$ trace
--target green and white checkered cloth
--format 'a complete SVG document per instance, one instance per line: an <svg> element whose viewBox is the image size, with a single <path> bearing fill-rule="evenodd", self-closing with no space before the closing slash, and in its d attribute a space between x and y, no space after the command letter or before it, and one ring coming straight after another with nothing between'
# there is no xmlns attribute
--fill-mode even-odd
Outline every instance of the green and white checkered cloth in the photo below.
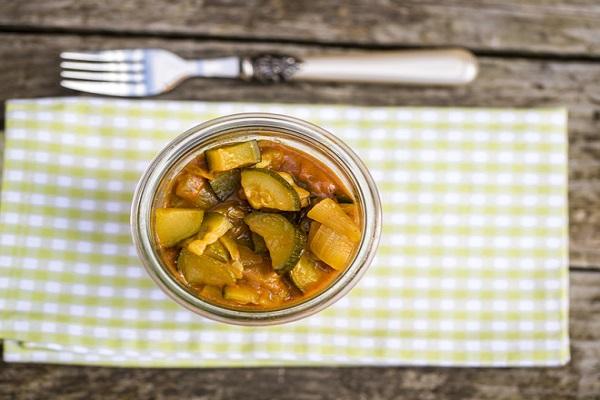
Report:
<svg viewBox="0 0 600 400"><path fill-rule="evenodd" d="M0 337L5 338L4 357L6 361L142 366L392 365L503 366L561 365L568 361L567 156L566 113L564 109L535 109L377 108L330 105L301 105L120 100L89 98L11 100L7 106L5 153L0 210ZM164 144L191 126L222 115L255 110L295 115L324 127L345 140L367 163L382 193L384 220L382 239L374 264L354 290L333 306L310 318L283 326L259 328L231 326L206 320L176 305L155 286L139 263L129 235L129 210L133 189L143 169Z"/></svg>

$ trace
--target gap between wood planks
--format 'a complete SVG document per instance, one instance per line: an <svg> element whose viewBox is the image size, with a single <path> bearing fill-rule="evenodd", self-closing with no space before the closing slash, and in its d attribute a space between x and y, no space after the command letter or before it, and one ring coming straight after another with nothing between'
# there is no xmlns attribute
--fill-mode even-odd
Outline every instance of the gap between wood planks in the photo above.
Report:
<svg viewBox="0 0 600 400"><path fill-rule="evenodd" d="M461 47L456 45L443 46L394 44L380 44L376 43L368 44L339 41L333 42L326 41L259 37L242 37L174 32L151 32L138 30L116 31L99 28L83 29L79 28L41 27L32 25L14 26L0 25L0 33L17 34L69 35L86 36L105 36L115 38L132 38L147 39L154 38L180 40L182 39L228 43L285 44L308 46L318 46L326 48L351 49L368 51L383 50L405 50L447 47ZM467 48L478 56L512 59L522 59L543 60L561 62L588 62L593 63L600 62L600 55L594 55L586 53L578 53L564 54L552 52L540 52L506 48L501 50L473 48Z"/></svg>

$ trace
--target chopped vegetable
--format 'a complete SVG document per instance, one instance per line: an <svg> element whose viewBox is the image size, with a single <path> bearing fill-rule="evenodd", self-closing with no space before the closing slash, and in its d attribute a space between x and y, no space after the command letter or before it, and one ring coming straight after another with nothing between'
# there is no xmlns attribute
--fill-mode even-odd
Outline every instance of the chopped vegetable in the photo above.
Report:
<svg viewBox="0 0 600 400"><path fill-rule="evenodd" d="M179 180L176 186L175 191L176 195L196 206L205 209L212 207L217 204L219 200L211 188L206 179L200 176L189 174L184 174Z"/></svg>
<svg viewBox="0 0 600 400"><path fill-rule="evenodd" d="M237 286L226 286L224 289L223 296L225 299L234 301L241 304L258 304L259 298L259 293L251 287L243 286Z"/></svg>
<svg viewBox="0 0 600 400"><path fill-rule="evenodd" d="M312 253L324 262L336 270L340 270L344 268L348 265L354 251L355 244L346 236L338 233L324 224L321 224L310 241L309 246Z"/></svg>
<svg viewBox="0 0 600 400"><path fill-rule="evenodd" d="M219 241L215 241L207 246L204 252L204 254L211 257L223 262L228 262L230 259L229 253L223 244Z"/></svg>
<svg viewBox="0 0 600 400"><path fill-rule="evenodd" d="M238 246L234 240L228 236L224 234L219 240L220 244L221 242L227 250L231 259L231 264L234 270L235 274L238 279L242 277L243 273L243 266L240 259L240 254Z"/></svg>
<svg viewBox="0 0 600 400"><path fill-rule="evenodd" d="M223 215L215 212L209 212L205 214L204 219L195 240L188 244L187 249L198 256L203 254L207 246L215 242L229 230L232 226L231 222Z"/></svg>
<svg viewBox="0 0 600 400"><path fill-rule="evenodd" d="M252 165L261 161L261 153L256 140L228 145L227 145L206 151L206 161L211 172L225 171L233 169Z"/></svg>
<svg viewBox="0 0 600 400"><path fill-rule="evenodd" d="M252 246L251 233L249 229L243 220L245 216L251 212L252 208L247 203L236 200L231 200L222 203L211 209L211 211L219 213L227 217L233 226L227 234L233 238L240 244Z"/></svg>
<svg viewBox="0 0 600 400"><path fill-rule="evenodd" d="M273 269L278 273L282 274L293 268L298 261L303 251L306 240L306 236L297 228L284 217L278 214L272 213L255 212L246 217L245 221L252 231L262 236L265 242L270 254Z"/></svg>
<svg viewBox="0 0 600 400"><path fill-rule="evenodd" d="M206 255L196 255L184 249L180 253L177 263L180 270L188 283L192 285L207 285L222 286L236 283L235 276L229 265Z"/></svg>
<svg viewBox="0 0 600 400"><path fill-rule="evenodd" d="M345 203L343 204L339 204L340 208L351 218L357 227L360 226L360 217L358 208L356 204L352 203L353 204Z"/></svg>
<svg viewBox="0 0 600 400"><path fill-rule="evenodd" d="M243 267L252 266L264 263L265 259L261 255L257 254L247 247L242 245L238 245L238 250L240 254L240 262L242 263Z"/></svg>
<svg viewBox="0 0 600 400"><path fill-rule="evenodd" d="M290 184L276 172L266 169L252 168L254 169L246 169L241 172L241 184L245 195L251 206L255 209L260 209L265 208L286 211L295 211L300 210L301 203L298 194Z"/></svg>
<svg viewBox="0 0 600 400"><path fill-rule="evenodd" d="M252 237L253 247L255 252L260 254L261 253L266 253L268 250L265 243L264 239L258 234L254 232L252 232L251 239Z"/></svg>
<svg viewBox="0 0 600 400"><path fill-rule="evenodd" d="M360 241L361 236L361 232L354 222L340 207L333 199L325 198L318 203L307 213L308 217L319 222L324 225L329 227L340 234L347 236L351 241L356 242Z"/></svg>
<svg viewBox="0 0 600 400"><path fill-rule="evenodd" d="M240 186L240 171L237 169L227 171L223 172L217 174L215 178L209 181L210 186L220 201L224 201L234 193Z"/></svg>
<svg viewBox="0 0 600 400"><path fill-rule="evenodd" d="M200 230L204 215L204 211L196 209L174 208L158 208L155 213L155 230L159 244L166 247L170 247L187 238L195 234Z"/></svg>
<svg viewBox="0 0 600 400"><path fill-rule="evenodd" d="M310 225L310 228L308 233L307 242L310 244L312 241L317 231L321 224L320 223L316 221L312 221Z"/></svg>
<svg viewBox="0 0 600 400"><path fill-rule="evenodd" d="M222 298L222 288L215 286L209 285L205 285L200 292L200 295L206 298L214 300L221 300Z"/></svg>
<svg viewBox="0 0 600 400"><path fill-rule="evenodd" d="M290 277L293 282L302 292L306 292L310 289L322 279L325 273L317 264L317 263L308 252L305 252L296 265L290 272Z"/></svg>
<svg viewBox="0 0 600 400"><path fill-rule="evenodd" d="M284 157L283 153L275 149L268 148L261 151L261 161L253 167L260 168L269 168L277 170L283 161Z"/></svg>
<svg viewBox="0 0 600 400"><path fill-rule="evenodd" d="M304 189L296 184L293 178L290 173L284 172L278 172L278 174L284 178L292 187L298 195L300 200L300 207L307 207L310 203L310 192Z"/></svg>

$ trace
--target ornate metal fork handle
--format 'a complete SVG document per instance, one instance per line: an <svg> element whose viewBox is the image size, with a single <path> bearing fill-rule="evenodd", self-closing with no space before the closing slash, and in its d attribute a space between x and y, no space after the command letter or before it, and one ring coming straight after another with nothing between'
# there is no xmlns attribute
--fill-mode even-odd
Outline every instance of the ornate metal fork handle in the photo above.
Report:
<svg viewBox="0 0 600 400"><path fill-rule="evenodd" d="M439 85L461 85L469 83L476 77L478 69L475 57L468 51L460 49L350 53L320 56L309 56L302 59L289 55L265 54L248 57L230 57L194 60L185 60L170 52L162 49L125 49L94 52L62 52L61 85L70 89L113 96L149 96L158 94L172 89L185 79L191 77L218 78L238 78L268 83L275 83L295 80Z"/></svg>

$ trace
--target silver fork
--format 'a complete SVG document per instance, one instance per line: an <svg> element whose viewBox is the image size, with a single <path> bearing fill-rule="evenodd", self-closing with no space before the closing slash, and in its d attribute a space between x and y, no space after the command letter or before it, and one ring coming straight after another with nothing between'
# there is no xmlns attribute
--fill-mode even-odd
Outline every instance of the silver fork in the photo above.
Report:
<svg viewBox="0 0 600 400"><path fill-rule="evenodd" d="M61 86L71 89L91 93L115 96L140 97L156 95L171 90L185 79L192 77L215 78L236 78L266 82L281 82L289 80L362 82L446 85L458 85L470 83L478 73L477 62L473 54L463 49L418 50L363 53L346 53L339 55L309 57L301 60L290 55L262 54L250 57L229 57L193 60L185 60L170 52L162 49L123 49L94 52L61 52Z"/></svg>

